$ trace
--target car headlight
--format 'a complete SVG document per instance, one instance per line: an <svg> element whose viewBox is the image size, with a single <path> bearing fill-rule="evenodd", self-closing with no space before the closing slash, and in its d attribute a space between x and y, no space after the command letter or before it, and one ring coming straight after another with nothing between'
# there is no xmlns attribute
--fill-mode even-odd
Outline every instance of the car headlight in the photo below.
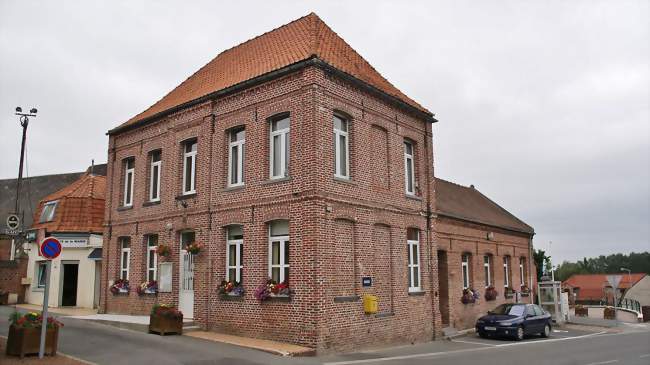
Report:
<svg viewBox="0 0 650 365"><path fill-rule="evenodd" d="M480 319L476 321L478 322L476 323L483 324L484 322L484 321Z"/></svg>
<svg viewBox="0 0 650 365"><path fill-rule="evenodd" d="M513 322L507 321L502 321L504 322L499 322L499 325L504 326L512 326L513 324Z"/></svg>

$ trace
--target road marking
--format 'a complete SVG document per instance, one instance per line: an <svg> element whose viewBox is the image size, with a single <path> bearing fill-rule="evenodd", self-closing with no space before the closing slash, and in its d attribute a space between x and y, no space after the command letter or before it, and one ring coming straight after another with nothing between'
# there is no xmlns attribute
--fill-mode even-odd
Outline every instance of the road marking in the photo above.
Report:
<svg viewBox="0 0 650 365"><path fill-rule="evenodd" d="M470 341L458 340L452 340L452 342L464 343L480 345L486 346L490 346L494 347L499 345L492 344L490 344L479 342Z"/></svg>
<svg viewBox="0 0 650 365"><path fill-rule="evenodd" d="M602 332L573 337L551 339L539 341L521 342L506 344L495 345L490 347L483 347L479 348L458 350L438 352L407 355L371 359L353 360L334 362L328 362L322 364L324 365L351 365L371 363L419 358L435 357L438 356L463 353L495 349L504 347L526 345L550 342L556 342L574 339L585 338L603 334L607 331L600 331Z"/></svg>
<svg viewBox="0 0 650 365"><path fill-rule="evenodd" d="M601 362L597 362L586 364L589 365L601 365L614 363L620 361L618 360L610 360L608 361Z"/></svg>
<svg viewBox="0 0 650 365"><path fill-rule="evenodd" d="M570 331L564 330L553 330L554 333L567 333Z"/></svg>
<svg viewBox="0 0 650 365"><path fill-rule="evenodd" d="M640 358L645 358L650 357L650 354L643 354L645 355L640 355Z"/></svg>

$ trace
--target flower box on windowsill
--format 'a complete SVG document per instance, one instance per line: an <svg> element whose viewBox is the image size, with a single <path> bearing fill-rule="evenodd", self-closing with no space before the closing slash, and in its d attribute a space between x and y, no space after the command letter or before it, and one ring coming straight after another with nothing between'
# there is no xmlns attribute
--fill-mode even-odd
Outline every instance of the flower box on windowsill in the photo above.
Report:
<svg viewBox="0 0 650 365"><path fill-rule="evenodd" d="M228 293L220 293L219 295L219 299L229 301L227 300L234 301L242 301L244 298L244 294Z"/></svg>
<svg viewBox="0 0 650 365"><path fill-rule="evenodd" d="M267 299L268 301L287 302L291 301L291 295L279 294L275 294L271 293Z"/></svg>
<svg viewBox="0 0 650 365"><path fill-rule="evenodd" d="M530 296L530 292L521 292L521 297L528 297Z"/></svg>

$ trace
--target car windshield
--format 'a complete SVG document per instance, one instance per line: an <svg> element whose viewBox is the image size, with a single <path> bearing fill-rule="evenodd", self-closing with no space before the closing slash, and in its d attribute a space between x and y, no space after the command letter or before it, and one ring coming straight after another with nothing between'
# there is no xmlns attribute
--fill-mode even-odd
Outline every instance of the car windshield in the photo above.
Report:
<svg viewBox="0 0 650 365"><path fill-rule="evenodd" d="M523 305L509 304L502 304L490 312L491 314L504 315L508 314L506 315L522 316L525 310L525 306Z"/></svg>

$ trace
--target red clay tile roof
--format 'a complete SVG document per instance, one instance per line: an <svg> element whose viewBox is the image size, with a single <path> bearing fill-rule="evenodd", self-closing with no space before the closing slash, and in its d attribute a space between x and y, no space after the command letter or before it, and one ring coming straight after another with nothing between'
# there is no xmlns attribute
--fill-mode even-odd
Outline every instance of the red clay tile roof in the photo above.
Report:
<svg viewBox="0 0 650 365"><path fill-rule="evenodd" d="M435 183L436 197L436 210L437 214L473 222L502 228L530 234L534 234L534 229L513 215L477 190L473 187L465 187L436 177Z"/></svg>
<svg viewBox="0 0 650 365"><path fill-rule="evenodd" d="M41 200L34 216L34 223L32 228L38 229L43 228L50 232L103 232L103 225L106 184L106 177L87 173L74 182L58 191L47 196ZM45 203L58 200L53 220L49 222L40 223L40 216Z"/></svg>
<svg viewBox="0 0 650 365"><path fill-rule="evenodd" d="M310 58L314 56L336 68L425 113L431 114L428 110L404 94L383 77L347 43L333 31L314 13L310 14L259 36L221 53L157 102L147 109L116 128L116 130L212 93Z"/></svg>
<svg viewBox="0 0 650 365"><path fill-rule="evenodd" d="M613 274L575 274L563 282L563 286L569 286L573 288L579 288L576 300L599 300L603 298L604 294L603 288L609 285L607 278L607 276ZM629 275L625 273L621 274L621 281L618 288L627 289L635 285L639 281L644 278L647 274L643 273L634 273Z"/></svg>

